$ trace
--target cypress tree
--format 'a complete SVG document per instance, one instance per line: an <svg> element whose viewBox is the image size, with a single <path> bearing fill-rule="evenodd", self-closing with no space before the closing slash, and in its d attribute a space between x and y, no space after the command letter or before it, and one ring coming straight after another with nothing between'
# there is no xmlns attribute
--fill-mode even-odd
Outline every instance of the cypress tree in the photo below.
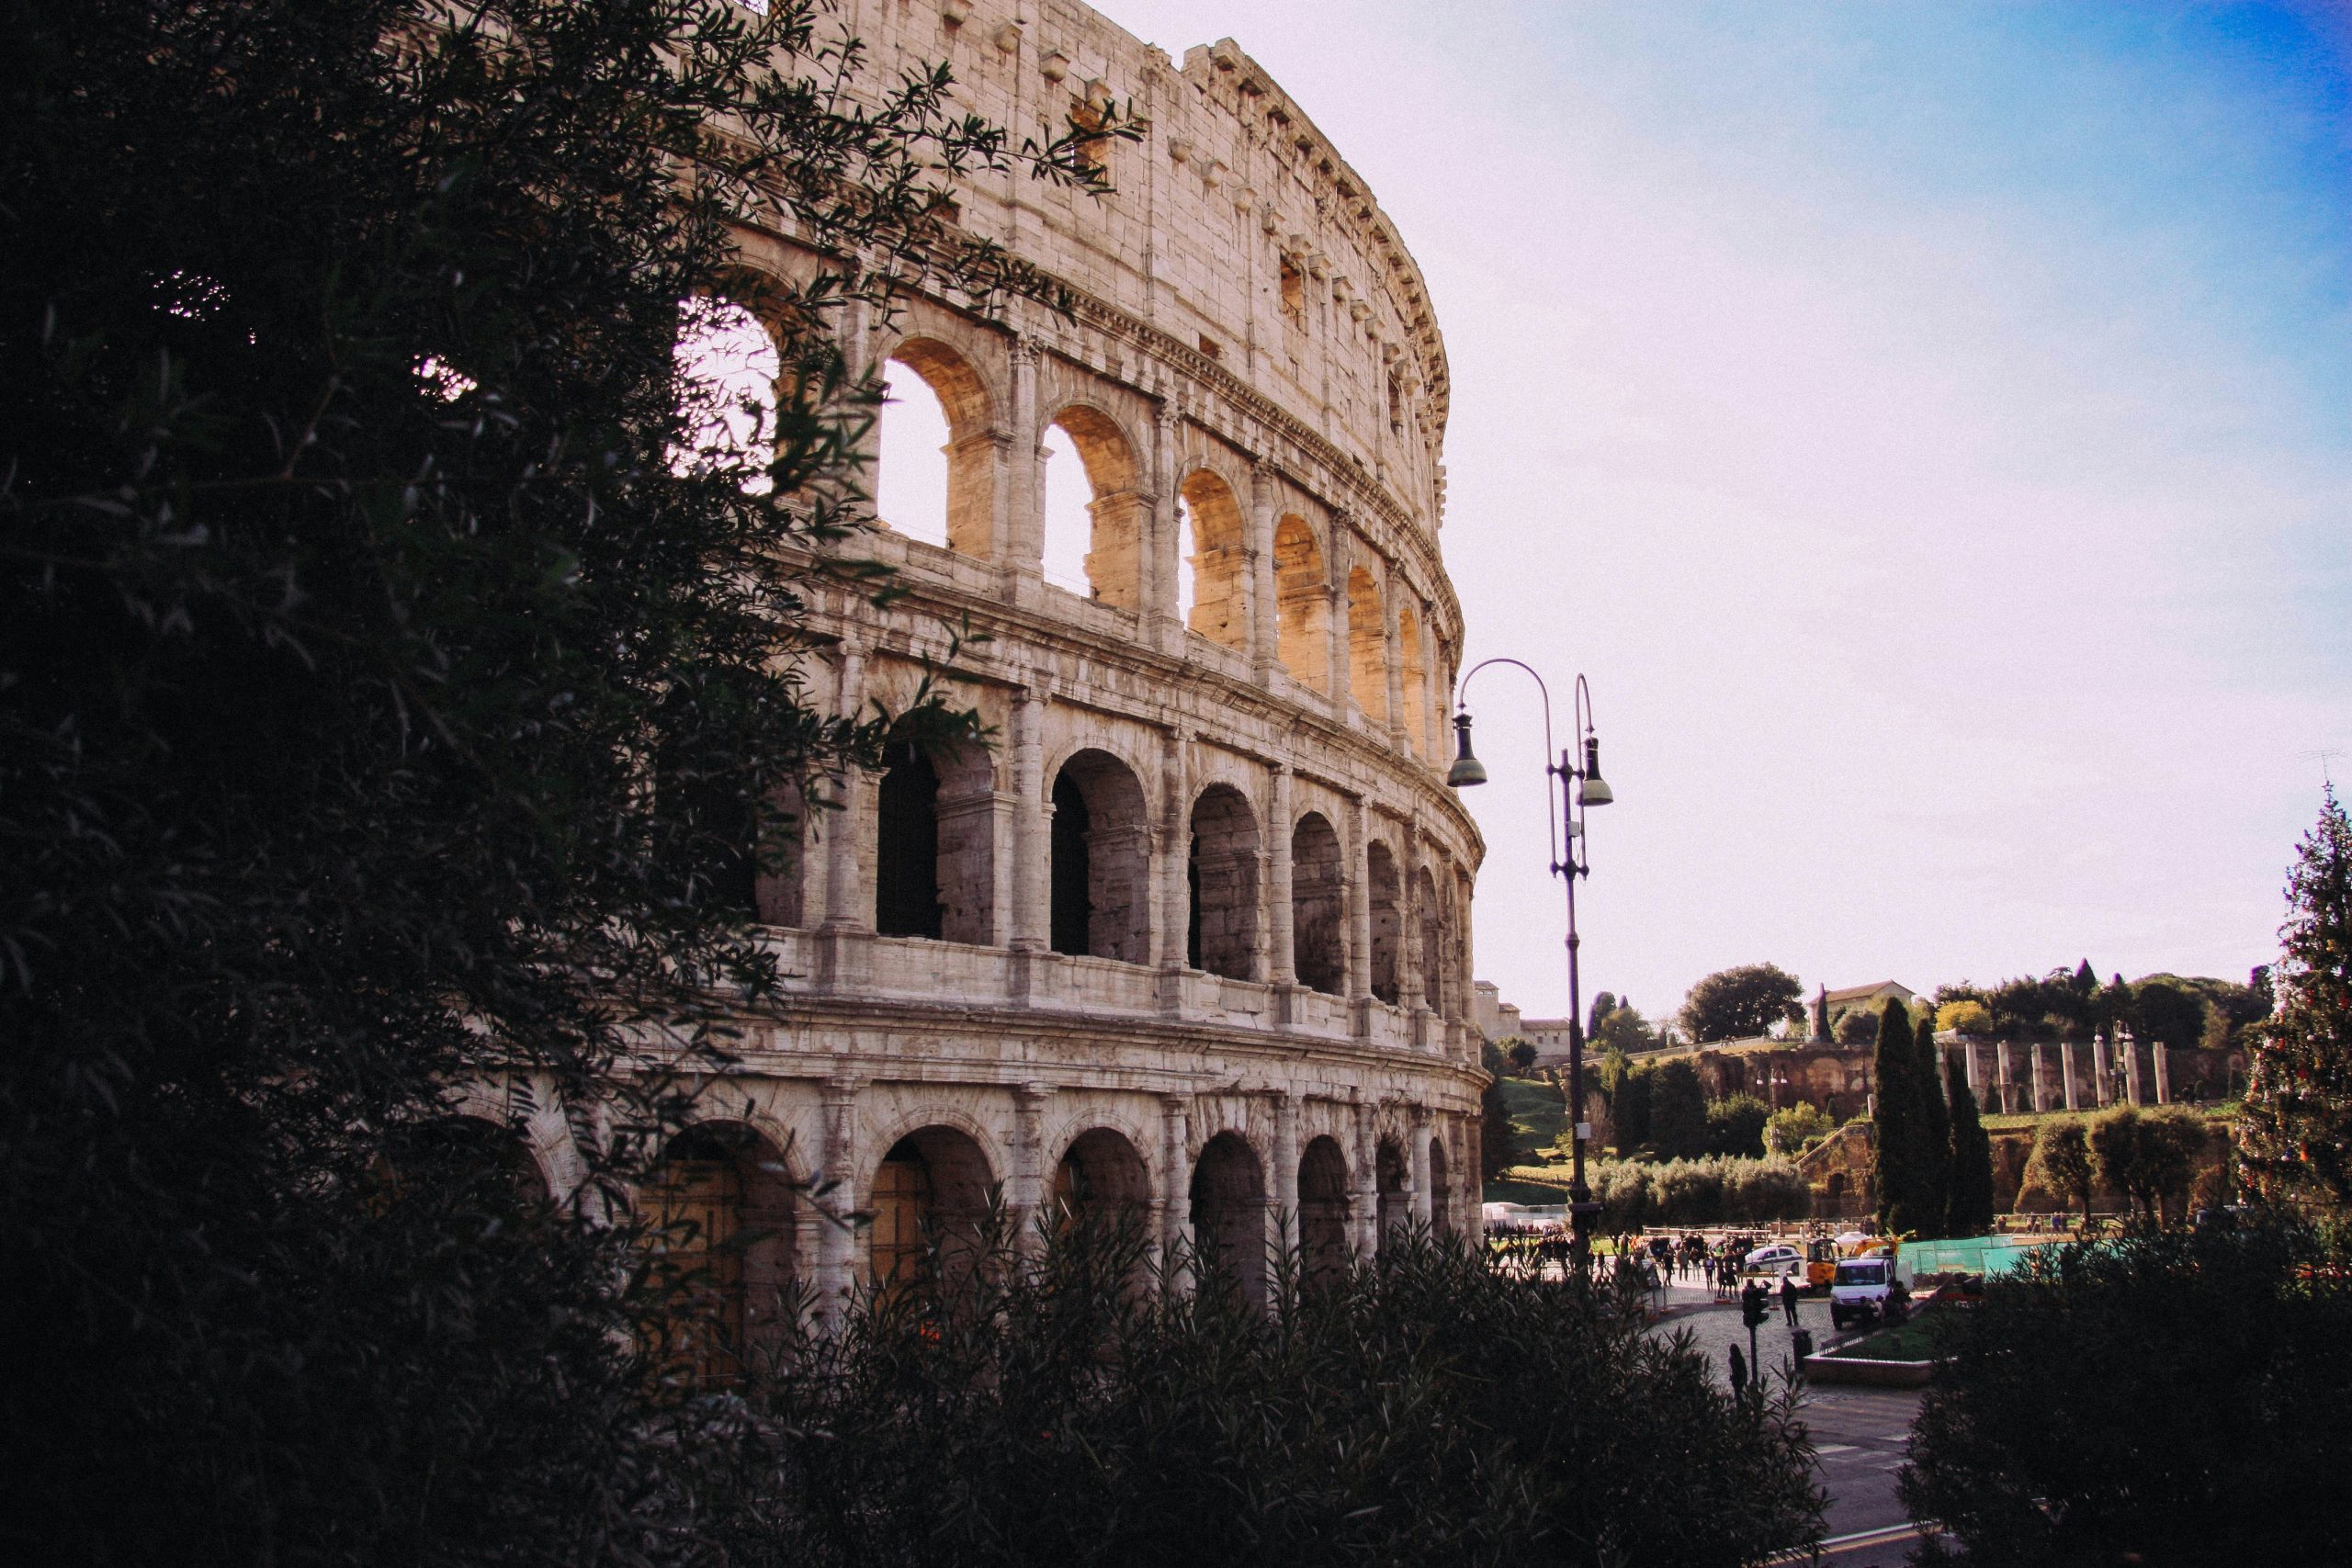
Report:
<svg viewBox="0 0 2352 1568"><path fill-rule="evenodd" d="M1989 1232L1993 1221L1994 1191L1989 1137L1982 1126L1976 1100L1957 1064L1946 1064L1946 1078L1950 1105L1950 1140L1951 1152L1945 1230L1951 1236L1977 1236Z"/></svg>
<svg viewBox="0 0 2352 1568"><path fill-rule="evenodd" d="M1950 1201L1952 1147L1941 1055L1935 1040L1935 1023L1932 1010L1919 1018L1916 1034L1917 1066L1915 1083L1919 1096L1920 1136L1921 1210L1930 1222L1922 1234L1943 1234Z"/></svg>
<svg viewBox="0 0 2352 1568"><path fill-rule="evenodd" d="M1924 1184L1920 1173L1922 1097L1916 1080L1916 1045L1907 1012L1899 1002L1890 1001L1883 1010L1874 1054L1875 1112L1873 1164L1879 1227L1884 1234L1895 1235L1933 1230L1935 1224L1920 1211Z"/></svg>

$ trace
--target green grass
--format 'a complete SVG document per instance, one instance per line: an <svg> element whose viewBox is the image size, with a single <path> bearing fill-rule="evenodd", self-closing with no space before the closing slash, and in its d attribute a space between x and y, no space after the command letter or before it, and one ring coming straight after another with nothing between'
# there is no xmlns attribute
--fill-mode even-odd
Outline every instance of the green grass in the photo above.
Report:
<svg viewBox="0 0 2352 1568"><path fill-rule="evenodd" d="M2045 1112L1991 1113L1981 1116L1983 1125L1989 1132L2031 1131L2042 1122L2070 1118L2086 1119L2098 1113L2096 1109L2086 1108L2072 1112L2058 1108ZM2172 1102L2178 1108L2200 1111L2211 1120L2222 1122L2234 1121L2239 1110L2239 1101L2223 1102ZM2153 1103L2144 1109L2153 1109Z"/></svg>
<svg viewBox="0 0 2352 1568"><path fill-rule="evenodd" d="M1938 1354L1938 1337L1931 1321L1916 1319L1899 1325L1882 1328L1858 1341L1828 1353L1832 1356L1848 1359L1917 1361L1935 1359Z"/></svg>
<svg viewBox="0 0 2352 1568"><path fill-rule="evenodd" d="M1483 1201L1510 1202L1540 1206L1561 1204L1569 1201L1564 1177L1562 1185L1521 1179L1515 1172L1484 1184Z"/></svg>
<svg viewBox="0 0 2352 1568"><path fill-rule="evenodd" d="M1550 1083L1505 1077L1499 1084L1512 1119L1514 1133L1512 1163L1531 1163L1558 1141L1566 1127L1566 1107L1563 1093Z"/></svg>

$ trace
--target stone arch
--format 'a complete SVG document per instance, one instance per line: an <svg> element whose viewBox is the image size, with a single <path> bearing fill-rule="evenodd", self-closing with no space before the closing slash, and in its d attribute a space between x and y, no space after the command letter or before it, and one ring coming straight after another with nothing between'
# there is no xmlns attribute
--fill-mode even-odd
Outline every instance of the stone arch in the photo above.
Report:
<svg viewBox="0 0 2352 1568"><path fill-rule="evenodd" d="M1190 914L1187 944L1187 965L1233 979L1255 980L1259 974L1258 865L1259 838L1254 811L1246 795L1227 783L1210 784L1195 799L1191 812L1189 857Z"/></svg>
<svg viewBox="0 0 2352 1568"><path fill-rule="evenodd" d="M1429 1139L1430 1203L1433 1231L1441 1237L1451 1237L1454 1233L1452 1207L1452 1187L1450 1176L1450 1159L1444 1137L1433 1131Z"/></svg>
<svg viewBox="0 0 2352 1568"><path fill-rule="evenodd" d="M780 1149L741 1121L716 1119L688 1124L670 1140L642 1189L653 1266L668 1281L678 1309L665 1329L661 1353L671 1365L704 1387L731 1383L762 1352L773 1349L788 1323L797 1269L793 1251L795 1191Z"/></svg>
<svg viewBox="0 0 2352 1568"><path fill-rule="evenodd" d="M1151 1192L1148 1168L1133 1140L1122 1130L1098 1125L1079 1134L1066 1147L1056 1168L1052 1193L1057 1222L1112 1227L1131 1224L1139 1228L1144 1224Z"/></svg>
<svg viewBox="0 0 2352 1568"><path fill-rule="evenodd" d="M1197 1271L1204 1280L1217 1275L1235 1287L1249 1304L1261 1308L1267 1301L1266 1190L1261 1162L1250 1143L1237 1133L1226 1130L1206 1140L1197 1156L1190 1188L1190 1218L1195 1241Z"/></svg>
<svg viewBox="0 0 2352 1568"><path fill-rule="evenodd" d="M1345 993L1346 969L1343 933L1345 920L1344 857L1338 834L1321 812L1308 811L1299 818L1292 834L1292 919L1294 969L1298 984L1332 996Z"/></svg>
<svg viewBox="0 0 2352 1568"><path fill-rule="evenodd" d="M1080 462L1088 493L1082 570L1093 598L1119 609L1138 610L1142 602L1142 565L1148 502L1143 492L1135 445L1114 417L1089 404L1073 403L1057 412L1045 427L1066 437ZM1044 508L1049 531L1064 510L1053 501L1052 477L1048 464ZM1056 541L1049 538L1046 550L1052 556Z"/></svg>
<svg viewBox="0 0 2352 1568"><path fill-rule="evenodd" d="M940 450L944 462L935 488L944 492L944 516L880 520L910 537L944 546L959 554L986 558L995 553L994 519L998 442L993 401L985 381L964 355L933 336L911 335L899 342L879 368L884 391L905 406L914 403L915 388L893 371L902 367L934 401L947 436ZM914 461L915 453L902 450L892 425L914 423L894 416L887 401L876 417L876 502L882 505L890 464Z"/></svg>
<svg viewBox="0 0 2352 1568"><path fill-rule="evenodd" d="M985 944L991 941L994 915L993 768L986 752L971 745L928 750L899 742L886 749L876 798L874 928L878 934Z"/></svg>
<svg viewBox="0 0 2352 1568"><path fill-rule="evenodd" d="M1179 491L1189 523L1191 603L1185 616L1189 629L1229 649L1246 649L1249 635L1246 559L1247 534L1243 511L1232 487L1214 471L1201 467L1185 475Z"/></svg>
<svg viewBox="0 0 2352 1568"><path fill-rule="evenodd" d="M680 473L706 472L751 464L763 469L773 455L783 364L774 330L750 305L728 293L700 294L681 301L673 354L679 371L686 434L671 457L672 468ZM746 491L764 494L773 485L764 471L744 482Z"/></svg>
<svg viewBox="0 0 2352 1568"><path fill-rule="evenodd" d="M1298 1173L1298 1230L1302 1272L1309 1284L1329 1281L1344 1271L1348 1261L1349 1200L1347 1162L1339 1141L1327 1134L1312 1138L1302 1152Z"/></svg>
<svg viewBox="0 0 2352 1568"><path fill-rule="evenodd" d="M1374 840L1367 847L1367 892L1371 929L1370 985L1374 997L1394 1007L1400 1000L1400 946L1403 931L1402 886L1394 855L1385 842Z"/></svg>
<svg viewBox="0 0 2352 1568"><path fill-rule="evenodd" d="M1397 611L1402 714L1396 716L1410 753L1426 759L1432 754L1428 727L1429 703L1426 658L1423 650L1421 621L1409 602L1400 602Z"/></svg>
<svg viewBox="0 0 2352 1568"><path fill-rule="evenodd" d="M1422 1001L1431 1011L1443 1012L1447 930L1436 880L1427 863L1417 872L1415 899L1419 926Z"/></svg>
<svg viewBox="0 0 2352 1568"><path fill-rule="evenodd" d="M1413 1215L1409 1184L1409 1165L1402 1145L1396 1136L1383 1135L1376 1144L1374 1165L1376 1212L1380 1245L1385 1250L1393 1234L1409 1226Z"/></svg>
<svg viewBox="0 0 2352 1568"><path fill-rule="evenodd" d="M1278 520L1273 544L1277 624L1277 658L1295 678L1319 693L1329 694L1329 626L1331 604L1325 557L1311 525L1296 513L1286 513Z"/></svg>
<svg viewBox="0 0 2352 1568"><path fill-rule="evenodd" d="M983 1246L994 1178L979 1141L967 1128L934 1120L899 1136L888 1145L869 1183L869 1276L884 1289L904 1285L927 1266L933 1246L951 1289L976 1262Z"/></svg>
<svg viewBox="0 0 2352 1568"><path fill-rule="evenodd" d="M1385 724L1389 720L1386 676L1387 650L1380 586L1372 572L1359 565L1351 570L1348 583L1349 691L1355 703L1373 724Z"/></svg>
<svg viewBox="0 0 2352 1568"><path fill-rule="evenodd" d="M1146 796L1133 769L1108 751L1089 747L1073 753L1056 773L1052 791L1050 935L1053 951L1141 964L1148 961L1148 832L1145 818Z"/></svg>

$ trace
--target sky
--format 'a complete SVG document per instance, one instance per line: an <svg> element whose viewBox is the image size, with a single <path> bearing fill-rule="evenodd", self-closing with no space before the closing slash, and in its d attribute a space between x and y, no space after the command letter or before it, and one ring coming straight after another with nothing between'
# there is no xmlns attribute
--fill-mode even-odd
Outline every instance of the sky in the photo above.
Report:
<svg viewBox="0 0 2352 1568"><path fill-rule="evenodd" d="M2088 958L2102 975L2169 971L2235 977L2275 956L2285 868L2319 808L2324 769L2352 782L2352 8L2077 4L1238 4L1232 0L1101 0L1098 9L1172 53L1230 35L1284 86L1367 180L1426 274L1453 372L1444 558L1468 621L1466 660L1510 655L1544 671L1565 738L1574 676L1588 676L1615 804L1594 812L1579 908L1584 997L1609 988L1659 1019L1707 972L1769 960L1816 985L1987 983ZM1497 667L1468 692L1492 784L1467 796L1488 845L1476 896L1476 970L1533 1017L1566 1011L1561 885L1545 872L1542 718L1531 682Z"/></svg>

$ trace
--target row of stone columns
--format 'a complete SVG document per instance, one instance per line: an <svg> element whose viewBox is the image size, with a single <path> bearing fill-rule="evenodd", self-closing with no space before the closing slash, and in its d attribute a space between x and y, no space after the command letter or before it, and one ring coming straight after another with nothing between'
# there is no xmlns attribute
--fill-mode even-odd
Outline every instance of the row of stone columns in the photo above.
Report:
<svg viewBox="0 0 2352 1568"><path fill-rule="evenodd" d="M1961 1041L1966 1080L1982 1103L1997 1094L1999 1104L1986 1107L2006 1114L2030 1109L2038 1113L2056 1109L2051 1099L2052 1085L2045 1053L2057 1052L2060 1102L2068 1112L2083 1109L2074 1054L2085 1042L2031 1043L2026 1046L2028 1077L2021 1103L2012 1068L2012 1043L1995 1041L1995 1079L1987 1084L1979 1077L1976 1040ZM2150 1071L2143 1072L2139 1043L2127 1029L2114 1042L2102 1038L2086 1043L2091 1061L2092 1108L2116 1103L2120 1078L2120 1099L2132 1105L2171 1102L2168 1050L2159 1043L2149 1047Z"/></svg>

